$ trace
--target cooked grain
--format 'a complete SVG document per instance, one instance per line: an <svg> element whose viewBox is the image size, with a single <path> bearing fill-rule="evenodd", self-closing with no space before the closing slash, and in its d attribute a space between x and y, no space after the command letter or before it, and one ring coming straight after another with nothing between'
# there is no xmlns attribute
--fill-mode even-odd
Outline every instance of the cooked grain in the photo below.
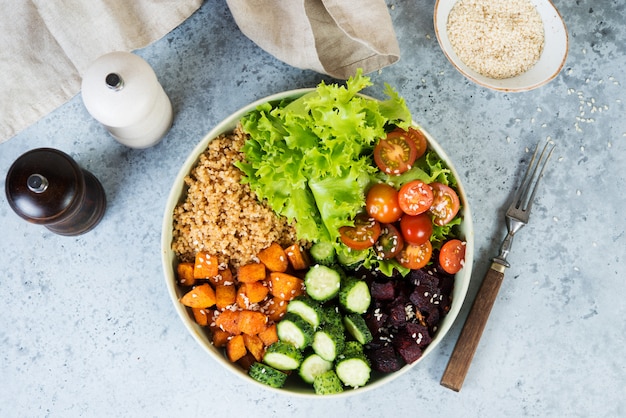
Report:
<svg viewBox="0 0 626 418"><path fill-rule="evenodd" d="M188 188L185 200L175 207L173 221L173 240L172 249L181 261L192 261L196 253L201 250L206 250L217 256L221 264L228 264L235 268L254 260L257 253L275 241L285 246L296 242L295 228L287 224L285 219L277 217L268 205L259 202L249 186L241 184L242 172L232 164L244 158L240 150L247 136L239 127L231 134L221 136L211 141L206 151L201 155L198 163L184 180Z"/></svg>
<svg viewBox="0 0 626 418"><path fill-rule="evenodd" d="M460 0L455 4L450 12L447 23L447 31L450 42L459 59L469 67L484 76L496 79L510 78L526 72L538 61L543 50L544 40L543 22L536 8L527 0Z"/></svg>

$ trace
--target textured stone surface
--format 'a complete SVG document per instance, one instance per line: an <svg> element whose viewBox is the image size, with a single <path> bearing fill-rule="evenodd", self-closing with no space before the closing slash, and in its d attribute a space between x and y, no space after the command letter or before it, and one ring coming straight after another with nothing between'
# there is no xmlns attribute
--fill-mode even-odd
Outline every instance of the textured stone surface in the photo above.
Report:
<svg viewBox="0 0 626 418"><path fill-rule="evenodd" d="M388 1L403 55L399 63L371 76L376 86L367 93L382 98L383 83L390 83L405 97L415 119L437 139L455 163L465 185L474 215L476 255L468 299L455 326L439 348L417 367L381 389L348 399L312 401L285 397L254 388L212 360L190 336L175 313L165 287L160 262L160 232L164 206L173 178L193 146L220 120L251 101L280 91L311 86L329 78L288 66L260 50L237 30L224 1L209 1L184 24L154 44L138 52L153 66L176 111L174 126L162 143L148 150L131 150L117 143L90 117L78 96L0 147L0 172L5 174L13 160L32 147L51 146L66 151L103 182L110 206L98 228L78 238L61 237L21 220L10 210L3 193L0 199L0 229L2 233L0 304L0 341L2 345L0 408L1 416L285 416L320 416L332 411L335 416L383 416L392 409L397 416L626 416L626 310L623 302L626 252L625 219L626 140L624 26L626 11L620 1L555 1L569 28L570 50L564 70L553 82L537 90L518 94L495 93L472 84L453 69L439 49L432 26L433 1ZM504 233L502 214L515 179L535 144L549 137L558 145L535 206L532 221L516 238L510 267L463 389L458 394L440 386L439 381L477 288Z"/></svg>

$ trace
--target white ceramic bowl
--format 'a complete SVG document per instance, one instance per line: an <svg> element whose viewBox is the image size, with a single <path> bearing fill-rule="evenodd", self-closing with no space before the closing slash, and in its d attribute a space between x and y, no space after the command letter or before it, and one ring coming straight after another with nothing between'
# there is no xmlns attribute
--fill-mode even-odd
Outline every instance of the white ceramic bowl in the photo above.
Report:
<svg viewBox="0 0 626 418"><path fill-rule="evenodd" d="M544 26L544 33L545 39L543 51L537 63L523 74L505 79L495 79L483 76L463 63L452 48L447 32L448 17L453 7L459 0L436 0L434 15L434 23L435 31L439 44L445 55L454 67L462 74L470 80L484 87L505 92L521 92L531 90L544 85L556 77L564 65L568 54L568 36L565 24L559 12L550 0L530 0L541 16Z"/></svg>
<svg viewBox="0 0 626 418"><path fill-rule="evenodd" d="M300 96L313 89L299 89L276 94L250 104L237 111L221 122L202 139L190 154L184 163L174 181L169 195L164 213L162 228L161 254L166 286L175 308L188 331L213 359L242 378L264 390L269 390L296 396L317 397L309 384L288 381L282 389L275 389L257 382L251 378L239 366L228 361L223 352L212 345L208 330L195 323L192 313L178 301L183 293L176 283L175 272L177 261L171 247L173 235L173 213L175 206L186 197L184 178L196 164L200 156L206 149L210 141L223 133L227 133L233 130L241 118L262 103L276 101L287 98ZM432 342L424 351L422 357L413 363L392 374L382 374L372 373L372 379L367 385L356 390L347 390L340 394L328 396L338 397L350 395L377 388L405 373L418 364L434 350L444 337L457 317L467 293L470 280L474 250L474 237L472 220L467 198L459 176L448 157L440 146L428 133L424 131L430 145L449 166L458 182L458 190L462 205L461 211L464 218L461 229L466 243L466 260L464 268L456 275L450 311L439 324L439 328Z"/></svg>

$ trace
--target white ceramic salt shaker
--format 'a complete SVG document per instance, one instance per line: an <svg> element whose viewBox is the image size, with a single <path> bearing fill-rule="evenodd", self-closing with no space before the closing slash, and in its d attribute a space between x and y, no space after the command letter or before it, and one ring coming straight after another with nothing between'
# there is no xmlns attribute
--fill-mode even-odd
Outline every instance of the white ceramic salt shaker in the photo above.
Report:
<svg viewBox="0 0 626 418"><path fill-rule="evenodd" d="M143 58L128 52L112 52L99 57L86 71L82 80L82 99L89 113L106 128L117 141L131 148L148 148L160 142L172 125L173 117L172 105L150 65Z"/></svg>

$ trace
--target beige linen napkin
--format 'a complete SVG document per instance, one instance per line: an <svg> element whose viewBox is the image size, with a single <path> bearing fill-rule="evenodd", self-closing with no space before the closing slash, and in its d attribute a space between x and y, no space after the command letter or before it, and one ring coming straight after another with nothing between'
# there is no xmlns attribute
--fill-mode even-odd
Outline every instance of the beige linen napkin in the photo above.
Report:
<svg viewBox="0 0 626 418"><path fill-rule="evenodd" d="M400 58L399 47L385 0L227 0L228 5L241 31L260 47L280 60L298 68L309 69L340 79L346 79L355 73L357 68L362 68L365 73L372 72L396 62Z"/></svg>
<svg viewBox="0 0 626 418"><path fill-rule="evenodd" d="M111 51L129 51L143 47L167 34L200 7L203 0L0 0L1 13L0 18L0 92L0 144L71 98L80 91L81 75L96 58Z"/></svg>

